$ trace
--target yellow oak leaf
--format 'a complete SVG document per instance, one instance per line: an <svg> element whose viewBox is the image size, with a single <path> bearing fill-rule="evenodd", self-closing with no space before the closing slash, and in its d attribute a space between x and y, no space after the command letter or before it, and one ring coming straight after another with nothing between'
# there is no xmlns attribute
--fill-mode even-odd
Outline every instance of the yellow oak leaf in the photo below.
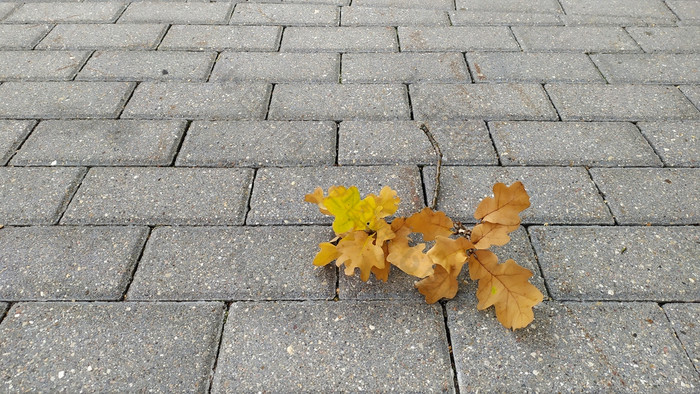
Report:
<svg viewBox="0 0 700 394"><path fill-rule="evenodd" d="M379 196L372 194L368 195L365 199L371 199L375 201L376 205L376 213L377 217L382 218L392 215L397 211L400 200L397 196L397 192L385 185L381 190Z"/></svg>
<svg viewBox="0 0 700 394"><path fill-rule="evenodd" d="M406 220L406 224L415 232L422 234L425 241L430 241L434 240L439 236L447 237L451 235L454 224L450 218L440 211L433 211L431 208L427 207L422 210L412 215Z"/></svg>
<svg viewBox="0 0 700 394"><path fill-rule="evenodd" d="M522 183L518 181L510 186L501 183L497 183L493 186L494 198L488 197L482 200L475 212L474 217L478 220L511 226L520 224L520 220L519 213L530 206L529 197Z"/></svg>
<svg viewBox="0 0 700 394"><path fill-rule="evenodd" d="M443 298L453 299L458 290L459 284L457 280L460 271L452 271L450 272L438 264L434 269L434 273L418 282L415 285L419 292L424 295L428 304L432 304Z"/></svg>
<svg viewBox="0 0 700 394"><path fill-rule="evenodd" d="M350 276L354 275L354 269L359 267L362 281L367 281L370 275L372 266L381 269L385 268L384 252L381 245L375 245L375 238L369 235L364 231L353 231L340 240L336 248L340 254L335 261L338 266L345 264L345 274Z"/></svg>
<svg viewBox="0 0 700 394"><path fill-rule="evenodd" d="M493 245L501 246L507 244L510 240L509 233L518 229L519 225L508 226L501 224L486 222L478 224L472 229L470 239L476 249L486 249Z"/></svg>
<svg viewBox="0 0 700 394"><path fill-rule="evenodd" d="M431 249L427 252L427 256L431 259L432 263L439 265L451 272L454 270L460 271L467 260L467 255L466 250L474 248L473 244L465 238L459 236L457 239L453 239L441 236L438 236L435 243Z"/></svg>
<svg viewBox="0 0 700 394"><path fill-rule="evenodd" d="M323 201L325 197L323 190L318 186L313 193L307 194L305 196L305 201L310 203L317 204L321 213L325 215L331 215L330 211L323 205Z"/></svg>
<svg viewBox="0 0 700 394"><path fill-rule="evenodd" d="M376 245L383 245L387 241L395 238L396 234L392 231L392 227L386 221L382 219L377 219L369 229L376 232Z"/></svg>
<svg viewBox="0 0 700 394"><path fill-rule="evenodd" d="M388 245L388 249L389 253L386 258L387 261L408 274L416 277L423 278L433 273L433 263L429 257L424 253L425 243L420 243L414 246L409 245L410 240L408 236L411 232L410 228L406 226L402 226L395 231L396 236Z"/></svg>
<svg viewBox="0 0 700 394"><path fill-rule="evenodd" d="M385 264L385 268L379 268L374 265L371 269L372 274L379 280L386 282L388 281L388 277L391 269L391 264ZM389 244L385 243L382 245L385 261L388 254L388 245Z"/></svg>
<svg viewBox="0 0 700 394"><path fill-rule="evenodd" d="M337 259L340 254L337 250L336 246L328 242L324 242L319 244L320 250L313 260L313 264L316 266L324 266Z"/></svg>
<svg viewBox="0 0 700 394"><path fill-rule="evenodd" d="M341 186L334 186L329 189L328 196L324 198L323 203L327 209L335 218L333 225L333 229L336 234L342 234L354 230L365 229L369 223L374 217L374 206L372 206L365 200L360 199L359 190L355 186L348 188Z"/></svg>

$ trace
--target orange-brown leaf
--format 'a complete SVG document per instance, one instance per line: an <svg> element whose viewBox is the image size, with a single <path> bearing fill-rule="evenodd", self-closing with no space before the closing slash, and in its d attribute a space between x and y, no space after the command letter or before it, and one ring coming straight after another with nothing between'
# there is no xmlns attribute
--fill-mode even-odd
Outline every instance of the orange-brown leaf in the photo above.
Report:
<svg viewBox="0 0 700 394"><path fill-rule="evenodd" d="M473 242L476 249L487 249L492 245L501 246L507 244L510 240L509 233L518 229L519 225L508 226L501 224L486 222L478 224L471 230L471 242Z"/></svg>
<svg viewBox="0 0 700 394"><path fill-rule="evenodd" d="M374 199L376 203L377 209L377 217L382 218L392 215L397 211L400 200L397 196L397 192L392 189L388 186L384 186L381 190L379 196L371 194L366 197L368 199Z"/></svg>
<svg viewBox="0 0 700 394"><path fill-rule="evenodd" d="M325 197L322 188L318 187L311 193L305 195L305 201L310 203L317 204L321 213L325 215L331 215L330 211L327 209L323 203Z"/></svg>
<svg viewBox="0 0 700 394"><path fill-rule="evenodd" d="M406 220L406 224L415 232L422 234L425 241L430 241L434 240L439 236L447 237L451 235L454 224L450 218L440 211L433 211L431 208L427 207L422 210L412 215Z"/></svg>
<svg viewBox="0 0 700 394"><path fill-rule="evenodd" d="M329 242L319 243L320 250L313 260L313 264L316 266L324 266L328 264L339 257L340 254L337 250L336 246Z"/></svg>
<svg viewBox="0 0 700 394"><path fill-rule="evenodd" d="M451 272L455 270L460 271L467 260L466 250L473 248L473 244L465 238L459 236L457 239L453 239L441 236L437 236L435 245L426 253L433 263L439 265Z"/></svg>
<svg viewBox="0 0 700 394"><path fill-rule="evenodd" d="M458 285L457 276L459 275L459 271L455 271L449 272L438 264L435 268L434 273L418 282L415 285L419 292L424 295L428 304L432 304L443 298L453 299L458 290Z"/></svg>
<svg viewBox="0 0 700 394"><path fill-rule="evenodd" d="M368 281L373 266L381 269L385 268L384 252L381 245L374 245L375 238L370 236L364 231L353 231L340 240L336 248L340 254L335 261L338 266L345 264L345 273L350 276L354 275L354 269L359 267L362 281Z"/></svg>
<svg viewBox="0 0 700 394"><path fill-rule="evenodd" d="M520 223L519 213L530 206L529 197L522 183L518 181L510 186L501 183L497 183L493 186L494 198L488 197L481 201L474 215L477 220L511 226L516 225Z"/></svg>
<svg viewBox="0 0 700 394"><path fill-rule="evenodd" d="M430 258L423 252L425 248L425 244L421 243L414 246L409 246L409 240L408 236L411 231L406 225L396 230L396 236L388 245L389 254L387 255L386 260L408 274L421 278L425 277L433 273L432 262Z"/></svg>
<svg viewBox="0 0 700 394"><path fill-rule="evenodd" d="M377 279L382 281L387 282L391 267L391 264L386 263L386 258L389 253L388 248L388 243L383 243L382 248L384 254L385 264L384 268L372 267L371 271Z"/></svg>

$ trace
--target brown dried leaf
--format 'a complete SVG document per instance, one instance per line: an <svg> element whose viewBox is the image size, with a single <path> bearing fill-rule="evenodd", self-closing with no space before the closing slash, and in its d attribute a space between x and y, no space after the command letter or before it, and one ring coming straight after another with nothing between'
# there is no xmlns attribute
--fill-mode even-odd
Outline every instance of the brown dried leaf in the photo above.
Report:
<svg viewBox="0 0 700 394"><path fill-rule="evenodd" d="M454 224L450 218L440 211L433 211L431 208L427 207L422 210L412 215L406 220L406 224L415 232L422 234L425 241L431 241L435 239L439 236L447 237L451 235Z"/></svg>
<svg viewBox="0 0 700 394"><path fill-rule="evenodd" d="M404 226L395 230L396 237L388 244L389 253L386 258L386 260L408 274L414 276L421 278L425 277L433 273L433 263L429 257L424 253L425 243L420 243L414 246L409 246L410 239L407 236L412 232L408 226Z"/></svg>
<svg viewBox="0 0 700 394"><path fill-rule="evenodd" d="M354 269L359 267L362 281L368 281L373 266L381 269L385 268L384 252L381 246L374 243L375 239L367 234L365 231L353 231L340 240L336 248L340 254L335 261L338 266L345 264L345 274L349 276L354 275Z"/></svg>
<svg viewBox="0 0 700 394"><path fill-rule="evenodd" d="M432 304L443 298L453 299L458 290L459 285L457 279L459 271L453 271L449 272L440 265L436 265L434 271L434 273L418 282L415 285L419 292L424 295L428 304Z"/></svg>
<svg viewBox="0 0 700 394"><path fill-rule="evenodd" d="M439 265L451 272L454 271L461 271L462 267L467 262L467 257L466 250L474 248L473 244L465 238L461 237L454 239L438 236L434 245L427 253L433 264Z"/></svg>
<svg viewBox="0 0 700 394"><path fill-rule="evenodd" d="M313 260L313 264L316 266L324 266L337 259L341 255L337 250L336 246L329 242L319 243L320 250Z"/></svg>
<svg viewBox="0 0 700 394"><path fill-rule="evenodd" d="M502 183L497 183L493 186L494 198L488 197L481 201L474 215L477 220L511 226L520 224L520 220L519 213L530 206L529 197L522 183L519 181L509 186Z"/></svg>
<svg viewBox="0 0 700 394"><path fill-rule="evenodd" d="M324 193L322 188L318 187L311 193L305 195L305 201L310 203L317 204L321 213L325 215L331 215L330 211L327 209L323 203L324 197L325 199Z"/></svg>
<svg viewBox="0 0 700 394"><path fill-rule="evenodd" d="M476 249L487 249L492 245L501 246L507 244L510 240L509 233L518 229L519 225L508 226L501 224L486 222L478 224L471 230L471 242L473 242Z"/></svg>

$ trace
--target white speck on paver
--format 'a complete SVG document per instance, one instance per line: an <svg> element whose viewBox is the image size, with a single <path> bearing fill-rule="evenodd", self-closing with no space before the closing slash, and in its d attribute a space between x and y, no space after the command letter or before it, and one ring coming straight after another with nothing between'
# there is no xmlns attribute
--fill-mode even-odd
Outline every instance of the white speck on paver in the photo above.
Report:
<svg viewBox="0 0 700 394"><path fill-rule="evenodd" d="M59 371L58 374L58 378L61 379L65 376L65 372L63 371Z"/></svg>
<svg viewBox="0 0 700 394"><path fill-rule="evenodd" d="M288 354L292 355L294 354L294 350L292 345L288 346L286 350Z"/></svg>

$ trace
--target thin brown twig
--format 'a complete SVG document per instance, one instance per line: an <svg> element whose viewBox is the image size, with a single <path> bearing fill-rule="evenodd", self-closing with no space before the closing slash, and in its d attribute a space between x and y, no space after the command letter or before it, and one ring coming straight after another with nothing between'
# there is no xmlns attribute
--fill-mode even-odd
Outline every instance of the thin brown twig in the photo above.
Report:
<svg viewBox="0 0 700 394"><path fill-rule="evenodd" d="M435 210L437 209L437 205L440 186L440 178L442 162L442 158L443 156L439 146L433 135L425 124L421 124L420 128L425 134L429 140L432 146L435 151L437 158L437 163L435 179L435 185L433 194L433 198L430 207L431 209Z"/></svg>

